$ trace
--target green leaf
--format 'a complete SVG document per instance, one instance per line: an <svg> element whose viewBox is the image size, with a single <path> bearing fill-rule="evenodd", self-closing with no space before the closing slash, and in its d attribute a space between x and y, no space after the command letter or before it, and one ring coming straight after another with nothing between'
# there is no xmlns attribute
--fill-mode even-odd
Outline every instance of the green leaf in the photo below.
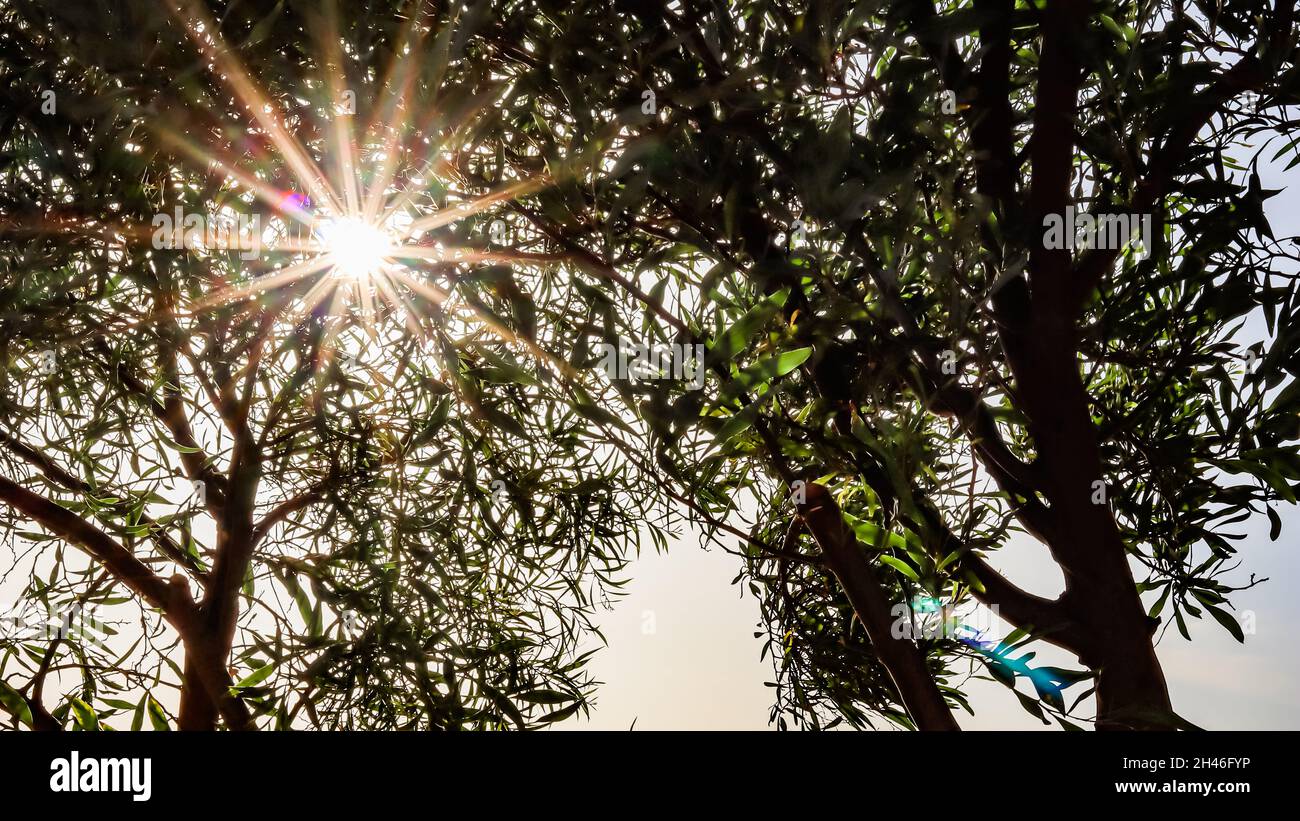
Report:
<svg viewBox="0 0 1300 821"><path fill-rule="evenodd" d="M481 685L483 691L497 708L514 722L519 729L526 729L526 720L511 699L492 686L485 683Z"/></svg>
<svg viewBox="0 0 1300 821"><path fill-rule="evenodd" d="M556 704L568 702L574 700L575 696L571 694L554 690L544 689L538 689L519 695L520 700L532 703L543 704Z"/></svg>
<svg viewBox="0 0 1300 821"><path fill-rule="evenodd" d="M276 665L271 662L259 668L231 688L237 692L246 688L253 687L260 683L269 677L275 669Z"/></svg>
<svg viewBox="0 0 1300 821"><path fill-rule="evenodd" d="M904 562L892 556L882 554L879 558L881 562L888 565L912 580L919 582L921 578L912 567Z"/></svg>
<svg viewBox="0 0 1300 821"><path fill-rule="evenodd" d="M99 729L99 723L97 715L94 709L87 703L79 698L73 697L70 701L75 722L80 729L87 731L95 731Z"/></svg>
<svg viewBox="0 0 1300 821"><path fill-rule="evenodd" d="M149 694L147 708L149 718L152 728L156 731L167 731L171 730L167 717L160 704Z"/></svg>
<svg viewBox="0 0 1300 821"><path fill-rule="evenodd" d="M522 424L514 417L490 407L483 407L481 411L483 416L496 427L509 433L522 438L526 436L526 431Z"/></svg>
<svg viewBox="0 0 1300 821"><path fill-rule="evenodd" d="M132 722L130 728L132 732L139 732L142 728L145 714L146 704L149 696L146 692L135 707Z"/></svg>
<svg viewBox="0 0 1300 821"><path fill-rule="evenodd" d="M801 365L808 359L812 352L812 347L805 347L784 352L777 357L775 369L775 376L782 376L792 371Z"/></svg>
<svg viewBox="0 0 1300 821"><path fill-rule="evenodd" d="M1022 706L1026 711L1040 720L1045 725L1050 725L1050 723L1044 714L1040 705L1036 700L1013 688L1012 692L1016 695Z"/></svg>
<svg viewBox="0 0 1300 821"><path fill-rule="evenodd" d="M32 726L32 716L29 708L25 700L20 694L4 681L0 679L0 703L9 714L16 716L20 723L28 727Z"/></svg>
<svg viewBox="0 0 1300 821"><path fill-rule="evenodd" d="M810 346L762 358L739 373L720 393L719 402L724 403L737 397L741 394L763 385L792 371L808 359L812 351Z"/></svg>
<svg viewBox="0 0 1300 821"><path fill-rule="evenodd" d="M575 702L574 704L556 711L547 714L539 720L543 723L553 723L565 720L575 714L582 706L581 702Z"/></svg>
<svg viewBox="0 0 1300 821"><path fill-rule="evenodd" d="M609 426L615 426L631 432L631 428L621 419L609 411L594 404L586 403L575 403L574 410L583 417L598 424Z"/></svg>
<svg viewBox="0 0 1300 821"><path fill-rule="evenodd" d="M745 313L740 318L717 337L712 348L706 353L706 363L711 366L729 361L748 346L761 327L786 303L790 292L788 288L771 295Z"/></svg>
<svg viewBox="0 0 1300 821"><path fill-rule="evenodd" d="M1170 594L1172 587L1171 585L1166 585L1164 590L1156 602L1149 611L1148 615L1152 618L1159 616Z"/></svg>
<svg viewBox="0 0 1300 821"><path fill-rule="evenodd" d="M715 442L719 445L724 444L740 432L752 426L757 418L759 410L764 400L758 400L750 404L739 412L732 415L715 434Z"/></svg>
<svg viewBox="0 0 1300 821"><path fill-rule="evenodd" d="M1216 620L1240 643L1245 643L1245 638L1243 630L1237 619L1230 613L1215 605L1206 604L1205 607Z"/></svg>
<svg viewBox="0 0 1300 821"><path fill-rule="evenodd" d="M957 560L963 554L964 550L962 549L956 549L943 558L936 567L936 571L941 571L950 564Z"/></svg>

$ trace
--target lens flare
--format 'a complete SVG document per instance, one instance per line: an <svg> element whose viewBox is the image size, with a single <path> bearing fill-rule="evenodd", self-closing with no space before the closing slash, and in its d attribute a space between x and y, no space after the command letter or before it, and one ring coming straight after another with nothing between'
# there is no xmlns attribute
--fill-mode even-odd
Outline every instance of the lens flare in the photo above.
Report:
<svg viewBox="0 0 1300 821"><path fill-rule="evenodd" d="M355 217L345 217L326 222L317 230L323 246L333 262L335 275L354 280L366 280L379 271L392 253L393 245L388 235L380 228Z"/></svg>

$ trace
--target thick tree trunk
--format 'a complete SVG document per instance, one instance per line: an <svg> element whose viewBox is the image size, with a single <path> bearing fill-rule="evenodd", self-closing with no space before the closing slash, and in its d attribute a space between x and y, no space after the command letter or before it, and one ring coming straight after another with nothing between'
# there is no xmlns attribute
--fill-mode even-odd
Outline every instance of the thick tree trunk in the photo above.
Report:
<svg viewBox="0 0 1300 821"><path fill-rule="evenodd" d="M179 729L189 731L208 731L216 729L219 712L215 703L209 696L201 678L200 665L196 657L198 649L187 646L184 668L178 722Z"/></svg>
<svg viewBox="0 0 1300 821"><path fill-rule="evenodd" d="M1097 728L1103 730L1126 729L1171 729L1176 721L1163 672L1152 642L1156 622L1146 616L1117 530L1108 509L1101 505L1097 515L1112 532L1085 553L1086 544L1068 552L1075 557L1065 569L1079 569L1086 557L1088 574L1073 572L1074 580L1065 597L1065 603L1082 635L1074 649L1082 663L1097 672L1096 694Z"/></svg>
<svg viewBox="0 0 1300 821"><path fill-rule="evenodd" d="M230 642L220 643L213 640L213 634L199 623L197 627L189 627L184 631L186 657L183 673L181 700L178 722L180 729L203 731L216 730L218 717L222 719L229 730L243 731L257 729L245 704L230 692L232 682L226 667L230 651Z"/></svg>
<svg viewBox="0 0 1300 821"><path fill-rule="evenodd" d="M1177 727L1164 676L1150 639L1145 636L1111 649L1103 658L1098 668L1096 699L1097 711L1097 730L1132 729L1142 730L1157 729L1173 729Z"/></svg>
<svg viewBox="0 0 1300 821"><path fill-rule="evenodd" d="M229 491L219 520L217 554L195 622L188 630L180 722L182 729L215 730L218 715L224 716L228 727L233 730L255 729L252 720L243 704L223 688L215 691L210 682L228 679L227 668L238 621L240 589L251 560L255 544L253 515L254 501L261 474L260 464L252 450L252 435L241 427L228 478Z"/></svg>
<svg viewBox="0 0 1300 821"><path fill-rule="evenodd" d="M1037 462L1042 493L1049 503L1054 523L1048 545L1065 576L1064 607L1076 626L1070 641L1060 643L1077 654L1082 664L1097 672L1097 729L1156 729L1176 726L1167 686L1151 640L1155 623L1148 618L1139 596L1124 543L1109 504L1097 431L1091 417L1090 400L1081 378L1071 331L1049 323L1039 323L1035 333L1041 343L1025 356L1016 378L1033 439L1039 451Z"/></svg>
<svg viewBox="0 0 1300 821"><path fill-rule="evenodd" d="M223 718L228 728L234 730L254 730L252 719L243 703L230 692L231 681L227 668L233 630L228 636L215 629L209 610L191 605L187 611L193 615L177 625L182 637L185 654L178 725L181 730L208 731L217 729L219 718ZM188 601L189 595L183 579L174 576L175 595Z"/></svg>

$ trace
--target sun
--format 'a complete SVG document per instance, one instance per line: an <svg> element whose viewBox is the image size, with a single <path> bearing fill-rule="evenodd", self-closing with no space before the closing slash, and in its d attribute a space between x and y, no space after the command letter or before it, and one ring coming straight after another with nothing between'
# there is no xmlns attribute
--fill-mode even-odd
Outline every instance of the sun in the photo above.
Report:
<svg viewBox="0 0 1300 821"><path fill-rule="evenodd" d="M254 154L282 166L273 175L245 168L240 151L207 147L162 123L150 126L165 145L224 178L243 201L259 201L258 212L271 218L268 226L256 225L246 248L241 234L239 250L263 256L263 262L250 267L251 277L240 275L193 299L188 306L190 316L245 302L251 310L275 312L269 319L291 325L318 315L330 318L326 348L340 330L355 323L373 336L378 322L396 319L413 335L424 338L431 326L456 321L475 325L563 371L554 356L458 291L459 270L480 264L549 268L560 262L554 255L526 253L505 244L474 224L447 233L438 230L485 215L546 189L589 165L576 158L551 168L529 169L525 176L502 175L491 190L478 194L481 179L458 163L463 153L455 143L500 96L488 93L444 127L437 105L416 121L415 91L424 38L433 30L418 13L408 16L385 77L407 80L383 83L370 121L358 123L355 110L339 107L348 81L338 17L329 4L318 31L317 85L328 97L312 96L332 127L315 130L307 143L290 127L295 118L259 84L219 32L221 27L199 2L173 0L169 5L177 22L205 58L213 77L229 88L248 120L245 130L270 144L266 155ZM447 192L434 202L434 187ZM268 294L283 294L284 299L263 299Z"/></svg>
<svg viewBox="0 0 1300 821"><path fill-rule="evenodd" d="M349 216L323 222L317 230L323 248L332 263L334 275L347 279L361 281L367 280L380 271L395 250L393 238L380 227L369 223L358 217Z"/></svg>

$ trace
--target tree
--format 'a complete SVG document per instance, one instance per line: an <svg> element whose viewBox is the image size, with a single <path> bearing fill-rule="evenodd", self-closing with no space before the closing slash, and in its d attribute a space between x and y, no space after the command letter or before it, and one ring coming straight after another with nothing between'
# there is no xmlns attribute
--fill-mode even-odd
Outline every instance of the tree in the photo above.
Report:
<svg viewBox="0 0 1300 821"><path fill-rule="evenodd" d="M1273 237L1256 165L1296 151L1287 137L1298 81L1293 3L919 2L568 4L504 18L494 46L539 82L536 127L503 158L519 168L566 145L598 143L607 159L587 177L512 207L528 227L603 286L563 327L597 341L684 356L701 344L709 376L703 390L655 363L640 373L603 368L653 438L656 466L721 540L737 536L731 517L755 506L759 519L742 541L749 583L760 592L782 683L773 717L863 724L875 712L912 727L955 729L951 705L965 705L954 666L966 658L1008 685L1027 677L1038 694L1025 707L1073 726L1065 699L1095 695L1098 728L1180 727L1152 641L1162 625L1208 614L1241 639L1228 596L1241 587L1232 525L1264 511L1279 530L1273 503L1295 503L1299 404L1294 239ZM996 608L1017 629L1000 644L899 635L890 605L930 601L949 608L971 597ZM1030 533L1061 567L1066 590L1055 599L1016 587L987 560L1014 530ZM1075 654L1086 670L1033 667L1026 644L1045 640ZM1264 318L1270 339L1242 350L1237 333L1246 317ZM596 357L574 365L600 372Z"/></svg>
<svg viewBox="0 0 1300 821"><path fill-rule="evenodd" d="M5 367L0 376L0 518L12 560L5 573L36 617L0 642L0 701L16 727L158 727L486 728L547 725L585 709L594 684L584 670L591 609L617 590L629 546L660 535L643 524L641 478L611 460L510 352L502 305L514 305L513 326L529 324L520 294L572 299L572 287L545 270L521 283L499 266L431 257L404 261L421 278L399 291L355 243L366 236L346 215L363 213L362 193L408 222L439 211L423 246L486 254L485 191L436 166L451 159L481 164L510 134L488 105L499 88L453 9L403 17L397 5L332 15L309 4L173 4L170 17L153 2L8 3L0 13L0 170L5 239L0 256L0 329ZM402 58L404 42L422 59Z"/></svg>
<svg viewBox="0 0 1300 821"><path fill-rule="evenodd" d="M161 714L154 700L103 702L103 691L179 686L181 726L297 726L529 726L573 715L591 690L576 645L639 529L658 541L681 509L744 559L742 578L760 598L778 678L773 720L813 727L886 719L910 728L955 729L963 666L1033 688L1025 708L1075 727L1074 705L1094 691L1098 728L1179 726L1152 641L1161 625L1207 615L1238 632L1228 598L1238 588L1232 525L1294 497L1299 471L1295 257L1264 220L1257 156L1285 136L1298 78L1291 4L923 2L549 2L262 4L174 0L170 18L119 3L11 4L3 19L5 230L3 261L6 421L0 498L54 571L30 582L35 601L126 601L147 623L140 665L63 640L8 646L5 708L34 725L95 724L116 709ZM268 246L221 240L158 249L151 221L180 205L184 214L265 220ZM989 560L1015 530L1030 533L1061 567L1067 589L1055 599L1016 587ZM1017 630L1001 642L908 632L921 610L948 611L973 599L995 607ZM217 525L205 539L193 506L164 514L152 494L177 461ZM60 653L82 685L48 710L42 688ZM1033 665L1034 642L1063 646L1084 670ZM1253 315L1267 321L1268 341L1242 352L1236 330ZM330 217L326 232L292 226L305 215ZM350 612L362 621L359 639L334 624ZM67 544L91 554L88 568L64 558Z"/></svg>

